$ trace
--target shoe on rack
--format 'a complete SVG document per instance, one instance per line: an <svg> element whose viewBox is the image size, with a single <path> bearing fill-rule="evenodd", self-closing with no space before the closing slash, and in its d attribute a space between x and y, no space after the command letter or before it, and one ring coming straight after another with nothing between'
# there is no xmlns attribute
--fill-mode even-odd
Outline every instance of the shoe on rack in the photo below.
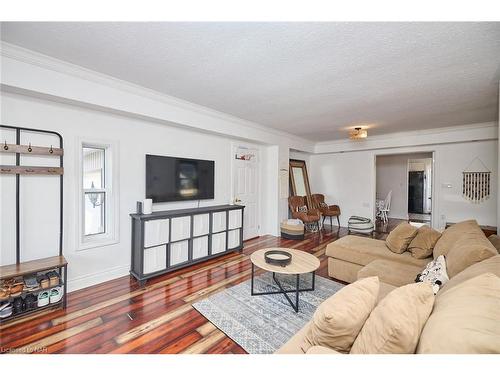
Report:
<svg viewBox="0 0 500 375"><path fill-rule="evenodd" d="M25 312L25 304L22 298L20 297L16 297L18 298L15 298L12 304L14 314L18 314L23 312L24 310Z"/></svg>
<svg viewBox="0 0 500 375"><path fill-rule="evenodd" d="M44 289L49 288L49 278L44 274L42 274L37 277L38 284L39 283L41 288Z"/></svg>
<svg viewBox="0 0 500 375"><path fill-rule="evenodd" d="M9 299L10 295L10 293L9 288L0 288L0 301L4 301Z"/></svg>
<svg viewBox="0 0 500 375"><path fill-rule="evenodd" d="M63 296L63 291L61 287L55 287L50 290L50 302L51 304L55 303L60 302Z"/></svg>
<svg viewBox="0 0 500 375"><path fill-rule="evenodd" d="M49 279L49 285L50 287L57 286L59 283L60 277L59 279L59 274L55 271L51 271L46 274L46 275Z"/></svg>
<svg viewBox="0 0 500 375"><path fill-rule="evenodd" d="M24 283L17 283L10 287L10 295L13 297L17 297L21 295L24 289Z"/></svg>
<svg viewBox="0 0 500 375"><path fill-rule="evenodd" d="M47 306L50 302L49 292L47 291L43 291L38 294L37 306L40 307Z"/></svg>
<svg viewBox="0 0 500 375"><path fill-rule="evenodd" d="M10 303L6 303L1 305L0 306L0 318L5 318L10 316L11 314L12 316L13 309L12 311L12 306Z"/></svg>
<svg viewBox="0 0 500 375"><path fill-rule="evenodd" d="M33 294L28 294L25 298L25 306L28 311L37 307L37 297Z"/></svg>

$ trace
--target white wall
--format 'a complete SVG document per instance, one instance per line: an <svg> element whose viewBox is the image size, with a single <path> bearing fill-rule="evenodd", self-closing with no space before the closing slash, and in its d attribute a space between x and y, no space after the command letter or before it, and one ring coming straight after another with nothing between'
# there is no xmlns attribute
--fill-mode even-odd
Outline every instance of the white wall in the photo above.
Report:
<svg viewBox="0 0 500 375"><path fill-rule="evenodd" d="M312 189L326 194L328 202L339 204L342 210L341 224L345 226L349 217L353 214L373 218L374 214L375 182L375 155L383 155L410 152L434 152L435 162L434 166L435 190L433 205L433 225L438 228L444 226L445 222L454 222L471 218L476 218L481 225L496 225L497 219L497 186L498 140L455 143L427 146L405 147L394 149L368 150L364 151L311 155L309 171ZM479 157L492 172L491 198L481 204L473 204L464 199L461 194L462 171L475 157ZM444 187L445 184L451 184L451 188Z"/></svg>
<svg viewBox="0 0 500 375"><path fill-rule="evenodd" d="M432 157L432 154L418 153L416 154L402 154L378 156L376 159L376 193L377 199L385 199L390 190L392 193L391 206L389 216L392 218L407 219L408 213L407 205L408 199L408 160L412 159L427 158Z"/></svg>
<svg viewBox="0 0 500 375"><path fill-rule="evenodd" d="M75 289L127 274L129 270L131 233L129 214L135 211L136 201L145 198L145 153L215 160L215 199L201 201L202 206L230 203L231 195L231 144L233 139L196 132L59 103L14 94L2 93L2 123L57 131L63 135L65 152L64 199L64 253L69 263L69 288ZM119 142L119 210L120 230L118 244L77 251L77 245L77 176L77 141L83 137L104 141L111 140ZM22 230L21 237L23 261L58 254L58 179L52 176L38 177L22 177ZM15 263L14 241L15 231L15 199L15 177L2 175L1 192L1 264ZM195 207L198 202L177 202L171 203L155 204L154 210ZM0 138L15 142L12 131L0 131ZM261 189L269 194L275 187L266 185L268 180L264 180ZM39 145L42 141L27 135L24 141ZM269 227L277 227L272 221L276 211L265 224ZM44 145L57 144L55 139L43 141ZM277 164L271 163L265 167L271 172ZM254 145L264 154L268 151L263 146ZM47 164L47 160L39 160L40 165ZM3 156L2 163L11 164ZM264 225L263 232L268 233Z"/></svg>
<svg viewBox="0 0 500 375"><path fill-rule="evenodd" d="M279 222L287 216L287 198L279 196L280 169L288 168L289 148L312 151L314 144L310 141L175 98L25 49L1 42L1 123L6 124L59 131L65 137L64 252L69 261L69 289L72 290L127 274L129 269L130 247L130 226L128 214L134 210L136 201L144 198L144 153L212 159L216 161L215 199L201 203L207 205L229 203L231 196L231 142L254 143L260 150L261 234L279 235ZM120 230L119 243L83 251L76 251L76 158L76 140L81 137L119 142L120 156ZM23 246L30 247L22 253L28 255L23 260L51 255L57 250L57 220L38 217L32 209L20 217L22 226L29 226L31 235L23 234ZM0 264L13 263L14 246L12 221L13 178L3 176L0 185L1 205ZM54 191L55 179L46 178L41 181L43 189L33 191L23 185L23 201L42 210L51 210L54 197L46 197L46 191ZM155 205L154 210L194 206L195 202Z"/></svg>

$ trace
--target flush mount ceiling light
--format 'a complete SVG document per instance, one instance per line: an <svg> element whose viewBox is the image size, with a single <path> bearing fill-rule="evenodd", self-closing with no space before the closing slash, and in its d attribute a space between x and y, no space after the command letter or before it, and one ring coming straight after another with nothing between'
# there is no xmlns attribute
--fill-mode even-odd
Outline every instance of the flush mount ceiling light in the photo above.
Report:
<svg viewBox="0 0 500 375"><path fill-rule="evenodd" d="M354 140L367 138L367 130L360 127L355 127L357 128L352 129L349 134L349 138Z"/></svg>

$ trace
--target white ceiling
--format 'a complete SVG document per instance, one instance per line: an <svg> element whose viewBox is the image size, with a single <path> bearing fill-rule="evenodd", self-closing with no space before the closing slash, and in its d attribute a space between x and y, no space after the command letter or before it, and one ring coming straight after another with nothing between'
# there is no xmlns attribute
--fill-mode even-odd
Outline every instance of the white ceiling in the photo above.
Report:
<svg viewBox="0 0 500 375"><path fill-rule="evenodd" d="M109 23L2 23L1 38L5 41L198 104L267 126L279 129L316 141L324 141L348 137L347 128L365 124L372 128L368 134L380 134L498 120L498 84L500 77L500 23Z"/></svg>

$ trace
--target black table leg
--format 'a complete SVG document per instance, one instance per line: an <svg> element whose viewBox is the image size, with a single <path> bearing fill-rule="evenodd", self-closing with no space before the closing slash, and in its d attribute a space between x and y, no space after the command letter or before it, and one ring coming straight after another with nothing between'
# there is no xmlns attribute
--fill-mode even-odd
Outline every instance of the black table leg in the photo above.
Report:
<svg viewBox="0 0 500 375"><path fill-rule="evenodd" d="M251 294L252 296L255 295L254 290L254 269L255 267L253 263L252 262L251 277Z"/></svg>
<svg viewBox="0 0 500 375"><path fill-rule="evenodd" d="M292 306L297 313L299 309L299 299L300 281L300 276L298 273L296 276L296 299L295 306L292 305Z"/></svg>

